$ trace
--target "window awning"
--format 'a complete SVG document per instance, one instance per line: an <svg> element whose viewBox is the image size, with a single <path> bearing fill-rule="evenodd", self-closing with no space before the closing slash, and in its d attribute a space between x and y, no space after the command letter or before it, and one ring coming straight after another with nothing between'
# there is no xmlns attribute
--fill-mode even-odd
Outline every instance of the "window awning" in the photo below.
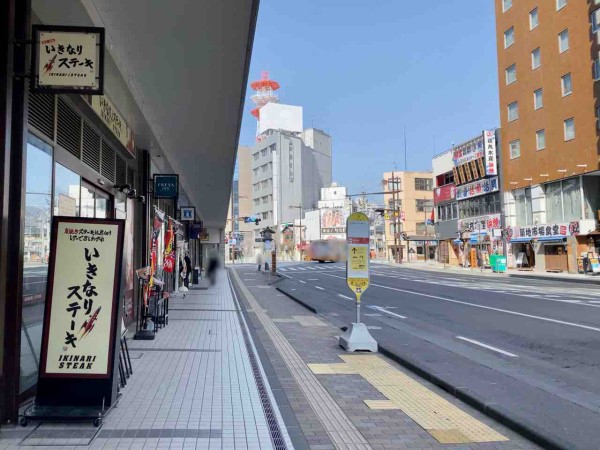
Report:
<svg viewBox="0 0 600 450"><path fill-rule="evenodd" d="M530 237L518 237L510 240L510 243L527 243L531 241L533 239Z"/></svg>
<svg viewBox="0 0 600 450"><path fill-rule="evenodd" d="M539 237L538 240L544 244L547 245L562 245L566 243L566 237L562 236L545 236L543 237Z"/></svg>
<svg viewBox="0 0 600 450"><path fill-rule="evenodd" d="M470 243L473 244L481 243L486 241L488 237L488 233L485 231L480 231L482 232L477 232L471 233L470 238Z"/></svg>

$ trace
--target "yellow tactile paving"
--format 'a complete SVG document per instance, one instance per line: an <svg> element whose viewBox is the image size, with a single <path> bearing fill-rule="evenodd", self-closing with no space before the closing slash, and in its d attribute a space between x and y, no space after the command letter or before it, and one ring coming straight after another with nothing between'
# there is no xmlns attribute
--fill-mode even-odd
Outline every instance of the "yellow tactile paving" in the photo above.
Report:
<svg viewBox="0 0 600 450"><path fill-rule="evenodd" d="M371 409L400 409L431 434L435 439L444 444L507 441L508 439L480 421L471 416L411 378L394 368L382 359L375 355L340 355L345 364L314 364L308 365L315 374L341 374L356 373L360 375L389 400L364 400Z"/></svg>

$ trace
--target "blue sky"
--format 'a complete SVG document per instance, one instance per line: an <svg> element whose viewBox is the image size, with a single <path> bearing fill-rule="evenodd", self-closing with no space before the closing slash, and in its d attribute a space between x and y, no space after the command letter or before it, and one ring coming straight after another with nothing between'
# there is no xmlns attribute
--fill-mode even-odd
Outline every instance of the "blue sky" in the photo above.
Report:
<svg viewBox="0 0 600 450"><path fill-rule="evenodd" d="M282 103L304 106L304 127L313 125L328 132L334 138L333 180L348 187L350 193L381 190L382 172L404 168L404 143L402 129L406 127L409 170L430 170L432 155L473 137L482 130L499 125L494 7L494 0L438 0L429 2L406 0L301 0L261 0L249 80L260 79L261 71L266 70L282 85L279 94ZM254 145L257 121L250 113L252 89L248 87L240 144Z"/></svg>

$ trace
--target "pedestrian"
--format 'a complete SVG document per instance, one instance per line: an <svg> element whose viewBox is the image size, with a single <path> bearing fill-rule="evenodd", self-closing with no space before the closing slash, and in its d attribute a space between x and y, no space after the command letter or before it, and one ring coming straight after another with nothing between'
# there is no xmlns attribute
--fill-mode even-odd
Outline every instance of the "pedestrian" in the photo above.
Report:
<svg viewBox="0 0 600 450"><path fill-rule="evenodd" d="M207 271L207 275L210 281L210 284L213 285L216 283L216 272L219 266L219 264L218 255L214 251L210 253L209 258Z"/></svg>
<svg viewBox="0 0 600 450"><path fill-rule="evenodd" d="M184 285L186 288L189 287L189 279L191 272L191 260L188 254L186 253L184 257L184 274L185 272L184 279Z"/></svg>
<svg viewBox="0 0 600 450"><path fill-rule="evenodd" d="M262 252L258 251L256 255L256 261L258 266L257 271L261 272L263 261L263 257Z"/></svg>

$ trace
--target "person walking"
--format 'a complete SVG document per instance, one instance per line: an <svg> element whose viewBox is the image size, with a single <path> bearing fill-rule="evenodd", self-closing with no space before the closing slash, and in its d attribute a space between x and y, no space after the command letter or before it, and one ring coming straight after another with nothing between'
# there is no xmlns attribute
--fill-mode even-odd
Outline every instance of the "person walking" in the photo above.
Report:
<svg viewBox="0 0 600 450"><path fill-rule="evenodd" d="M214 251L210 253L209 258L207 271L207 275L210 281L210 285L215 285L216 281L216 272L219 266L219 262L218 255Z"/></svg>
<svg viewBox="0 0 600 450"><path fill-rule="evenodd" d="M258 251L256 255L256 261L258 266L257 271L259 271L260 272L262 270L263 258L262 252Z"/></svg>
<svg viewBox="0 0 600 450"><path fill-rule="evenodd" d="M184 285L187 289L189 286L189 279L191 272L191 260L188 254L186 253L184 257L183 266L183 271L184 275L183 282L184 280Z"/></svg>

